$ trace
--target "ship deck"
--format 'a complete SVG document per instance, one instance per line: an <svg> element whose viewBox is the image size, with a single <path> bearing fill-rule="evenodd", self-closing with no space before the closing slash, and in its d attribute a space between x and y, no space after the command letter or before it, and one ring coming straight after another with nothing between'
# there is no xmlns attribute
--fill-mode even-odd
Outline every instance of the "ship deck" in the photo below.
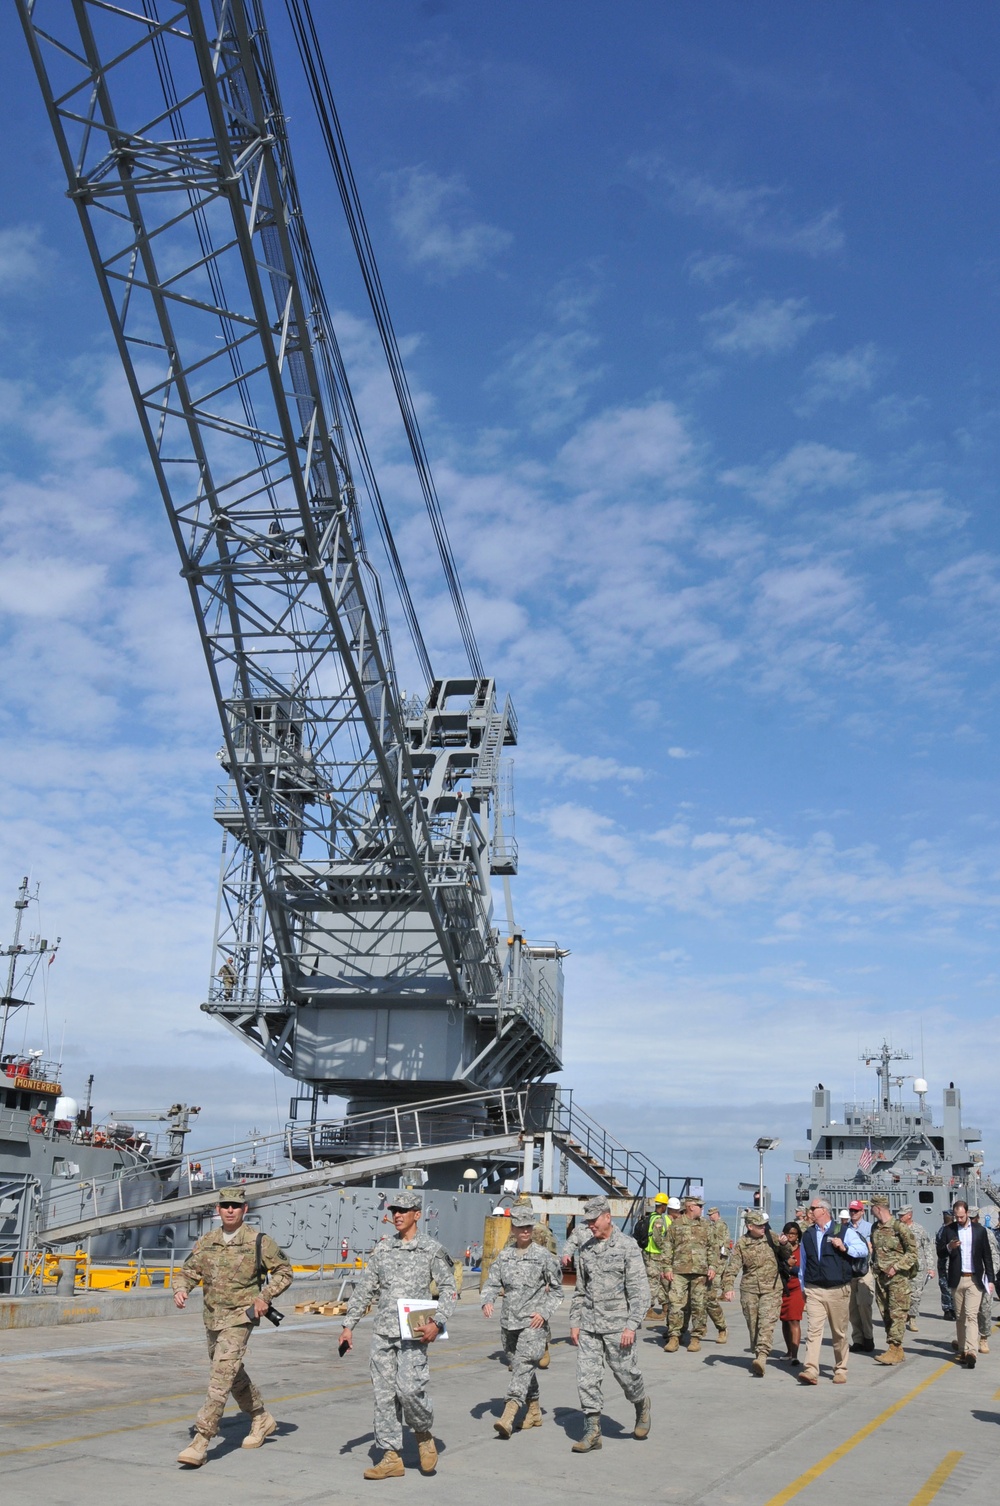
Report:
<svg viewBox="0 0 1000 1506"><path fill-rule="evenodd" d="M569 1451L582 1426L574 1386L574 1352L568 1341L568 1303L556 1315L551 1367L540 1375L545 1426L502 1442L490 1426L502 1408L506 1372L499 1360L497 1323L481 1318L474 1292L467 1292L453 1319L450 1339L432 1350L432 1384L441 1461L432 1479L408 1467L406 1479L372 1484L361 1479L372 1445L371 1393L367 1373L367 1323L359 1326L356 1353L341 1361L336 1350L339 1320L290 1314L283 1326L254 1336L250 1367L281 1427L259 1452L240 1450L247 1424L231 1404L206 1466L186 1471L174 1463L204 1392L206 1368L201 1320L193 1313L55 1329L6 1331L0 1337L0 1380L5 1401L0 1426L0 1459L12 1499L121 1503L214 1503L222 1496L250 1503L356 1502L383 1494L458 1506L501 1489L507 1497L660 1500L694 1506L817 1506L821 1500L881 1500L906 1506L993 1503L1000 1418L1000 1343L970 1373L950 1361L953 1326L936 1315L929 1299L904 1365L890 1369L852 1355L847 1387L831 1387L827 1344L820 1386L801 1387L785 1364L772 1359L763 1381L750 1377L744 1324L735 1303L728 1345L706 1343L699 1355L662 1353L655 1329L643 1331L641 1361L653 1400L653 1431L646 1443L631 1439L632 1410L607 1376L603 1450L579 1457ZM406 1463L415 1465L415 1448L407 1434Z"/></svg>

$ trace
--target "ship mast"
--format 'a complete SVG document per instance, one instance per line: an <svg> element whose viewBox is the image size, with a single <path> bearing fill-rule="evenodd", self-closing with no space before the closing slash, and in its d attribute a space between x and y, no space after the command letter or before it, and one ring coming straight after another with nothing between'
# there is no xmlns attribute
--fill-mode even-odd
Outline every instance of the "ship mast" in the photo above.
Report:
<svg viewBox="0 0 1000 1506"><path fill-rule="evenodd" d="M884 1039L878 1051L865 1051L861 1053L859 1059L864 1061L867 1066L871 1066L874 1060L879 1081L879 1096L882 1112L889 1112L891 1108L891 1090L890 1065L892 1061L912 1059L910 1053L892 1049Z"/></svg>
<svg viewBox="0 0 1000 1506"><path fill-rule="evenodd" d="M25 945L20 942L23 915L30 902L38 898L37 886L34 894L29 894L29 880L26 875L21 882L14 905L15 913L14 941L0 953L9 957L5 992L0 1002L3 1006L2 1022L0 1022L0 1062L3 1058L6 1033L10 1016L25 1007L30 1007L33 1001L14 996L15 977L18 960L33 957L37 960L48 953L55 955L61 938L57 938L55 944L50 947L47 938L32 937Z"/></svg>

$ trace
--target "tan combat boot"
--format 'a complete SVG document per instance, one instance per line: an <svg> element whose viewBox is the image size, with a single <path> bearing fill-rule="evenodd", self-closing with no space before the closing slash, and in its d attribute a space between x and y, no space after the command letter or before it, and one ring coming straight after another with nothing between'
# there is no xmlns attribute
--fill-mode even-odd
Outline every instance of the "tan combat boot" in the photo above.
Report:
<svg viewBox="0 0 1000 1506"><path fill-rule="evenodd" d="M261 1447L265 1439L277 1431L277 1422L265 1409L252 1415L252 1425L250 1431L241 1444L241 1448L248 1449Z"/></svg>
<svg viewBox="0 0 1000 1506"><path fill-rule="evenodd" d="M177 1462L192 1467L200 1467L205 1462L209 1446L211 1440L201 1433L196 1432L191 1442L177 1457Z"/></svg>
<svg viewBox="0 0 1000 1506"><path fill-rule="evenodd" d="M635 1403L635 1413L636 1419L633 1437L640 1440L645 1439L649 1436L651 1421L651 1399L647 1396L642 1401Z"/></svg>
<svg viewBox="0 0 1000 1506"><path fill-rule="evenodd" d="M518 1402L508 1399L501 1417L494 1424L495 1430L501 1438L509 1439L514 1431L515 1422L518 1410Z"/></svg>
<svg viewBox="0 0 1000 1506"><path fill-rule="evenodd" d="M716 1343L720 1344L725 1344L728 1339L728 1329L724 1328L718 1330Z"/></svg>
<svg viewBox="0 0 1000 1506"><path fill-rule="evenodd" d="M877 1358L876 1363L883 1365L897 1365L904 1362L904 1352L902 1346L897 1343L890 1343L885 1353Z"/></svg>
<svg viewBox="0 0 1000 1506"><path fill-rule="evenodd" d="M433 1472L438 1462L438 1453L431 1431L415 1431L414 1435L418 1445L419 1467L422 1473L428 1474Z"/></svg>
<svg viewBox="0 0 1000 1506"><path fill-rule="evenodd" d="M522 1431L534 1427L541 1427L543 1424L543 1419L537 1398L534 1398L528 1404L527 1411L521 1425Z"/></svg>
<svg viewBox="0 0 1000 1506"><path fill-rule="evenodd" d="M586 1414L586 1430L584 1436L577 1442L572 1445L572 1451L580 1453L602 1449L601 1422L601 1414Z"/></svg>
<svg viewBox="0 0 1000 1506"><path fill-rule="evenodd" d="M676 1352L680 1346L679 1336L675 1335L670 1335L664 1347L665 1352Z"/></svg>
<svg viewBox="0 0 1000 1506"><path fill-rule="evenodd" d="M981 1354L989 1353L989 1344L986 1337L981 1337L979 1341L978 1351Z"/></svg>
<svg viewBox="0 0 1000 1506"><path fill-rule="evenodd" d="M908 1331L915 1333L919 1331L916 1321L912 1318L908 1318L906 1326Z"/></svg>
<svg viewBox="0 0 1000 1506"><path fill-rule="evenodd" d="M383 1455L379 1463L364 1471L363 1478L370 1480L381 1480L386 1478L403 1476L405 1472L402 1459L395 1450L387 1450Z"/></svg>
<svg viewBox="0 0 1000 1506"><path fill-rule="evenodd" d="M696 1335L692 1335L689 1340L687 1347L688 1352L699 1352L701 1347L700 1337Z"/></svg>
<svg viewBox="0 0 1000 1506"><path fill-rule="evenodd" d="M547 1342L546 1344L544 1352L538 1363L538 1368L547 1369L550 1364L550 1350L549 1345Z"/></svg>
<svg viewBox="0 0 1000 1506"><path fill-rule="evenodd" d="M758 1378L762 1378L765 1374L765 1364L766 1356L756 1355L751 1364L751 1373Z"/></svg>

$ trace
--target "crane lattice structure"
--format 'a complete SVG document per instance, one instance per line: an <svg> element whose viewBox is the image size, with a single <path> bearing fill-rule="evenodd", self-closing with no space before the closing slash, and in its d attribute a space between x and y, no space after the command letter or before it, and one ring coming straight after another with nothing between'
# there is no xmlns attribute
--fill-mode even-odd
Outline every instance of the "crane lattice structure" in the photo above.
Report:
<svg viewBox="0 0 1000 1506"><path fill-rule="evenodd" d="M226 784L214 812L225 833L215 952L207 1009L313 1094L334 1092L376 1101L533 1081L560 1067L562 983L558 947L529 947L515 929L502 948L491 917L490 874L517 870L502 751L517 740L514 710L482 672L466 632L472 673L435 680L403 583L404 610L429 682L426 696L404 704L399 694L379 582L367 552L352 453L384 537L388 530L306 230L260 0L16 0L38 78L181 561L221 717Z"/></svg>

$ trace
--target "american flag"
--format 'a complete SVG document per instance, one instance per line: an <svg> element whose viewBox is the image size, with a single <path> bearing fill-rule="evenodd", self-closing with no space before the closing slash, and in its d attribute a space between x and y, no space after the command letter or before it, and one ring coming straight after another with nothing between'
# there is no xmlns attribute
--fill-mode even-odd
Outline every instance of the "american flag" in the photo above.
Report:
<svg viewBox="0 0 1000 1506"><path fill-rule="evenodd" d="M867 1174L870 1170L875 1160L875 1156L869 1139L865 1147L860 1156L858 1165L860 1171Z"/></svg>

